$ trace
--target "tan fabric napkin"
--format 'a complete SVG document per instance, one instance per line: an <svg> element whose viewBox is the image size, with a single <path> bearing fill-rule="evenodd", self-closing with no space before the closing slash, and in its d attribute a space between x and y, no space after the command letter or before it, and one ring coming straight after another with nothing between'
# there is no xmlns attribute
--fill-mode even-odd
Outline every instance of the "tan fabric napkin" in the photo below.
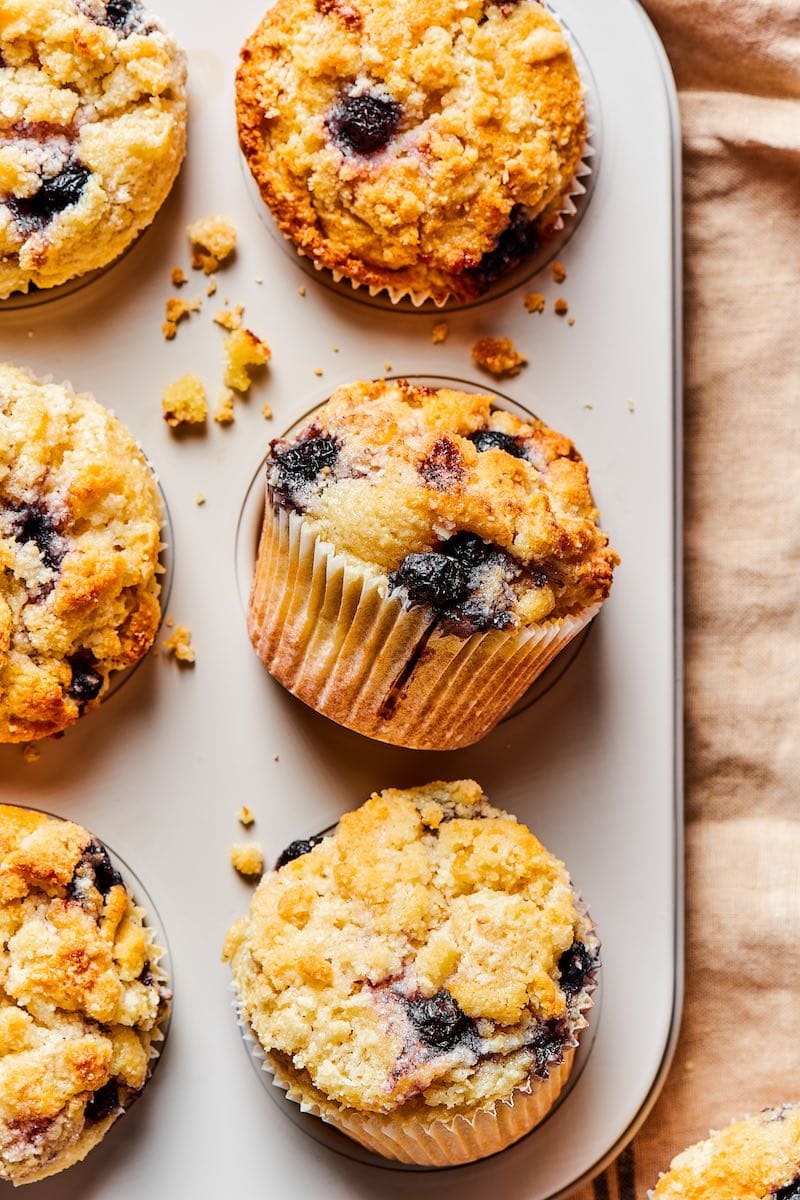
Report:
<svg viewBox="0 0 800 1200"><path fill-rule="evenodd" d="M646 6L665 42L680 90L684 153L686 415L685 419L686 537L687 927L686 998L681 1039L665 1090L635 1142L600 1180L575 1195L582 1200L642 1200L677 1151L733 1118L785 1100L800 1100L800 0L646 0Z"/></svg>

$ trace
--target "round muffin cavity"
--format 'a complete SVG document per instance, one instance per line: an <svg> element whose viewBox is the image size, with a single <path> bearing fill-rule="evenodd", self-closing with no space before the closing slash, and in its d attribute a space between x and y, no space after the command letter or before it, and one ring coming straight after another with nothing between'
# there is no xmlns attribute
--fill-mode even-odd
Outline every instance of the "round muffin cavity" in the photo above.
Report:
<svg viewBox="0 0 800 1200"><path fill-rule="evenodd" d="M734 1123L684 1151L676 1157L649 1196L653 1200L796 1200L800 1195L800 1104L789 1104L767 1109L752 1117Z"/></svg>
<svg viewBox="0 0 800 1200"><path fill-rule="evenodd" d="M240 141L251 170L282 231L316 262L363 284L444 300L474 298L536 249L551 228L568 195L583 152L586 130L582 87L566 38L554 17L535 0L298 0L277 0L243 50L237 88Z"/></svg>
<svg viewBox="0 0 800 1200"><path fill-rule="evenodd" d="M162 507L154 476L131 435L116 417L90 397L73 393L68 387L42 383L16 367L0 364L0 742L27 741L61 732L98 703L107 687L110 673L137 663L153 644L160 618L159 589Z"/></svg>
<svg viewBox="0 0 800 1200"><path fill-rule="evenodd" d="M566 868L512 817L491 806L476 782L459 781L373 795L358 811L345 815L334 832L263 878L247 916L230 930L225 948L245 1016L265 1049L307 1085L344 1108L376 1113L423 1111L432 1118L488 1106L547 1075L575 1043L598 969L598 947L591 924L573 894Z"/></svg>
<svg viewBox="0 0 800 1200"><path fill-rule="evenodd" d="M527 422L494 406L491 396L414 385L403 380L358 383L339 389L292 438L273 441L267 469L272 504L302 513L321 538L371 571L386 575L386 590L409 607L424 605L437 615L444 629L464 637L481 630L517 628L579 611L608 597L617 556L599 526L585 464L569 440L533 418Z"/></svg>
<svg viewBox="0 0 800 1200"><path fill-rule="evenodd" d="M82 827L25 809L0 806L0 973L0 1178L20 1185L49 1176L84 1158L145 1086L172 997L158 961L163 953L103 845Z"/></svg>
<svg viewBox="0 0 800 1200"><path fill-rule="evenodd" d="M152 221L171 188L185 153L186 131L185 60L174 41L138 0L25 0L0 18L0 298L35 287L48 288L110 263Z"/></svg>

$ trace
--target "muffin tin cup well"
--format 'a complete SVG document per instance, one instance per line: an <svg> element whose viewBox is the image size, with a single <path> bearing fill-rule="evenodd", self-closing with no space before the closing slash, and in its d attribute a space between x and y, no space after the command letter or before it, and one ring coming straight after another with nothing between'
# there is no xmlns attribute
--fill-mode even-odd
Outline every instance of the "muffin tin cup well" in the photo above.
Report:
<svg viewBox="0 0 800 1200"><path fill-rule="evenodd" d="M465 301L451 297L436 301L427 293L414 292L408 289L363 284L335 270L330 270L314 260L280 229L263 197L244 156L239 155L248 193L264 226L285 254L302 269L305 275L346 299L384 310L417 313L428 316L438 311L449 313L472 308L499 299L523 285L546 268L561 252L577 231L592 199L602 156L602 120L599 93L590 64L575 36L563 19L551 6L546 5L557 17L570 46L584 88L587 123L587 135L581 162L568 186L564 197L543 234L539 248L492 284L484 293Z"/></svg>

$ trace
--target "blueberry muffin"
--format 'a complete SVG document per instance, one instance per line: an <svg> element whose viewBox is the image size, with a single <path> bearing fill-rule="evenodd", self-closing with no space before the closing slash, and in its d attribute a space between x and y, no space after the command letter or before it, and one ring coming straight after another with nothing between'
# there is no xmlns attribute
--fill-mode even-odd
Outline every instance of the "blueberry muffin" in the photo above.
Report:
<svg viewBox="0 0 800 1200"><path fill-rule="evenodd" d="M798 1200L800 1196L800 1105L792 1104L765 1110L753 1117L734 1123L678 1155L649 1196L653 1200Z"/></svg>
<svg viewBox="0 0 800 1200"><path fill-rule="evenodd" d="M173 185L186 150L185 58L171 37L137 0L0 0L0 298L35 287L48 288L111 263L154 218Z"/></svg>
<svg viewBox="0 0 800 1200"><path fill-rule="evenodd" d="M158 961L164 952L155 944L153 932L102 844L83 828L30 810L4 806L0 808L0 973L0 1179L22 1185L54 1174L83 1159L145 1087L168 1014L171 995Z"/></svg>
<svg viewBox="0 0 800 1200"><path fill-rule="evenodd" d="M77 395L67 387L40 382L11 364L0 364L0 742L26 741L59 733L100 702L112 673L137 663L152 645L160 620L159 589L162 507L154 476L133 438L117 418L88 395Z"/></svg>
<svg viewBox="0 0 800 1200"><path fill-rule="evenodd" d="M565 35L550 12L533 0L278 0L243 49L236 87L240 141L251 172L281 229L312 262L375 292L387 289L392 297L470 300L535 250L565 210L584 151L586 126L582 86Z"/></svg>
<svg viewBox="0 0 800 1200"><path fill-rule="evenodd" d="M420 386L402 380L358 383L338 389L295 434L273 441L267 463L267 500L249 614L250 635L257 652L275 678L307 704L347 727L386 742L428 749L449 749L476 741L500 720L565 644L590 622L609 593L617 557L599 526L585 464L570 441L532 417L528 422L495 407L489 395Z"/></svg>
<svg viewBox="0 0 800 1200"><path fill-rule="evenodd" d="M244 1025L258 1041L276 1081L292 1099L375 1152L406 1162L441 1166L470 1161L498 1151L524 1135L551 1110L570 1073L579 1031L586 1026L598 964L598 944L590 921L572 889L566 868L511 816L491 806L478 784L468 780L374 794L360 809L343 817L333 835L291 843L259 885L247 917L234 924L223 954L230 961Z"/></svg>

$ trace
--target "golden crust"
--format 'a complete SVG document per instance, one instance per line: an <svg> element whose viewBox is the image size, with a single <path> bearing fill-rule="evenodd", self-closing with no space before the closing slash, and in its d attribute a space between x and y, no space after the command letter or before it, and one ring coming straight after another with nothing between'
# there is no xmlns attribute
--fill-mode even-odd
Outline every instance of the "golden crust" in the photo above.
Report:
<svg viewBox="0 0 800 1200"><path fill-rule="evenodd" d="M124 883L114 871L103 848L84 828L29 810L0 805L0 1178L21 1184L57 1172L85 1155L144 1086L150 1070L151 1048L162 1038L158 1028L166 1016L169 997L158 962L161 953ZM103 1089L103 1104L94 1096Z"/></svg>
<svg viewBox="0 0 800 1200"><path fill-rule="evenodd" d="M161 25L142 9L118 30L105 23L106 0L0 0L0 60L3 64L3 104L0 113L0 298L33 286L48 288L112 262L154 218L173 185L185 153L187 109L185 90L186 67L183 54ZM87 174L73 201L40 218L28 219L26 203L50 180L79 169Z"/></svg>
<svg viewBox="0 0 800 1200"><path fill-rule="evenodd" d="M520 585L513 612L522 626L578 612L607 598L618 557L597 523L599 515L590 491L587 467L570 440L536 420L524 422L509 412L494 408L490 395L416 386L403 380L355 383L338 389L314 414L306 426L338 440L340 448L336 470L323 487L315 490L303 506L304 518L321 538L356 560L386 574L396 570L406 556L436 548L443 538L464 530L502 548L525 568L534 565L547 575L548 582ZM524 439L527 458L516 458L500 448L479 453L468 435L487 429Z"/></svg>
<svg viewBox="0 0 800 1200"><path fill-rule="evenodd" d="M800 1177L800 1105L788 1105L780 1108L768 1109L755 1116L732 1124L679 1154L650 1194L653 1200L769 1200L775 1193Z"/></svg>
<svg viewBox="0 0 800 1200"><path fill-rule="evenodd" d="M72 725L84 711L98 705L111 673L137 663L152 645L160 618L158 577L162 512L156 483L145 458L124 426L90 396L74 394L68 387L42 383L10 364L0 364L0 742L22 742L51 735ZM89 662L96 686L82 695L75 693L75 663Z"/></svg>
<svg viewBox="0 0 800 1200"><path fill-rule="evenodd" d="M408 1111L407 1104L450 1114L493 1103L530 1081L535 1065L530 1044L542 1022L563 1020L572 1030L582 1004L560 986L559 960L575 941L592 942L591 927L575 900L566 870L516 819L491 806L476 783L468 780L376 794L359 809L342 817L335 834L262 880L247 916L230 930L225 948L244 1013L267 1051L293 1063L321 1093L344 1107L366 1112ZM404 1006L418 997L433 997L446 991L473 1025L475 1042L438 1051L423 1047Z"/></svg>
<svg viewBox="0 0 800 1200"><path fill-rule="evenodd" d="M494 248L515 212L551 224L568 192L585 144L585 120L582 87L567 42L555 19L534 0L507 5L463 0L279 0L244 47L236 83L240 142L253 174L282 231L313 261L370 287L395 289L443 301L450 296L468 300L483 288L475 269ZM342 94L374 89L401 105L398 133L385 150L367 156L343 152L329 135L325 122Z"/></svg>

